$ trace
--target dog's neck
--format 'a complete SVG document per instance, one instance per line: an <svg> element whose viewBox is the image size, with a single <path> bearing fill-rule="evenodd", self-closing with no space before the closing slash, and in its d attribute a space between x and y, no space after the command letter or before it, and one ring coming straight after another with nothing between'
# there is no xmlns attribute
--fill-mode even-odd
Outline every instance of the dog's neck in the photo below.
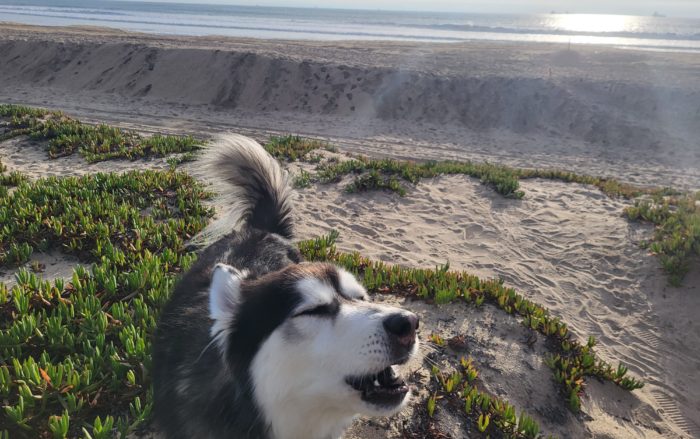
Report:
<svg viewBox="0 0 700 439"><path fill-rule="evenodd" d="M354 416L347 416L347 410L342 413L331 409L321 407L309 408L308 406L301 409L293 404L288 404L275 410L275 415L270 421L271 439L340 439L346 429L353 422Z"/></svg>

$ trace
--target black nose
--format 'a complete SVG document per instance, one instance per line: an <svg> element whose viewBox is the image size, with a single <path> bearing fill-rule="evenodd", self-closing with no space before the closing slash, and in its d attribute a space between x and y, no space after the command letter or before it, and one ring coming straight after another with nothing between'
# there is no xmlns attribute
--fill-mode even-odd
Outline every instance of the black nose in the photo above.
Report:
<svg viewBox="0 0 700 439"><path fill-rule="evenodd" d="M396 337L399 343L405 346L411 346L415 341L415 335L419 325L419 320L418 316L412 313L407 312L403 313L392 314L383 320L383 325L388 334Z"/></svg>

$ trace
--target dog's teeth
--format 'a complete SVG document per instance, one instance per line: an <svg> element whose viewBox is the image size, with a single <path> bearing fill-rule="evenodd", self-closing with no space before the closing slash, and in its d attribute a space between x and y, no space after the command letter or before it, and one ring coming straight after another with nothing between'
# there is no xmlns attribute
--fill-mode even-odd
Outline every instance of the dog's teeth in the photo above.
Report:
<svg viewBox="0 0 700 439"><path fill-rule="evenodd" d="M392 380L397 378L398 376L397 370L394 365L389 368L390 373L389 375Z"/></svg>

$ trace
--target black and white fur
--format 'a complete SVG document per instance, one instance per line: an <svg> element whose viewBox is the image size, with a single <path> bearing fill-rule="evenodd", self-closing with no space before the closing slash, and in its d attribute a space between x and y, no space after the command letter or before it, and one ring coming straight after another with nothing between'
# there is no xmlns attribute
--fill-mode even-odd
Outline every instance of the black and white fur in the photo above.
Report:
<svg viewBox="0 0 700 439"><path fill-rule="evenodd" d="M153 372L156 422L166 438L231 439L338 439L356 415L390 415L400 410L408 398L408 387L391 366L407 362L417 352L417 316L404 310L370 303L366 291L349 272L329 264L305 263L292 242L291 192L286 175L277 163L259 144L245 137L229 135L216 140L206 156L206 172L225 184L233 217L219 221L211 232L216 235L228 224L227 234L205 249L191 269L180 280L161 315L154 342Z"/></svg>

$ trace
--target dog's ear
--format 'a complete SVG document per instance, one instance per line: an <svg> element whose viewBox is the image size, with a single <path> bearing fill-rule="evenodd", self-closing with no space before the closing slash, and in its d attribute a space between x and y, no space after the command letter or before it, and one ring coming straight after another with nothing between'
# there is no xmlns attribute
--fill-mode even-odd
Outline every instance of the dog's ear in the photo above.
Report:
<svg viewBox="0 0 700 439"><path fill-rule="evenodd" d="M337 270L339 281L340 293L345 297L361 300L367 300L368 296L366 290L359 282L354 275L344 269L338 267Z"/></svg>
<svg viewBox="0 0 700 439"><path fill-rule="evenodd" d="M210 318L215 321L212 331L214 335L220 331L228 329L236 313L237 308L241 301L241 282L245 278L247 273L225 264L219 263L214 268L210 287L209 304Z"/></svg>

